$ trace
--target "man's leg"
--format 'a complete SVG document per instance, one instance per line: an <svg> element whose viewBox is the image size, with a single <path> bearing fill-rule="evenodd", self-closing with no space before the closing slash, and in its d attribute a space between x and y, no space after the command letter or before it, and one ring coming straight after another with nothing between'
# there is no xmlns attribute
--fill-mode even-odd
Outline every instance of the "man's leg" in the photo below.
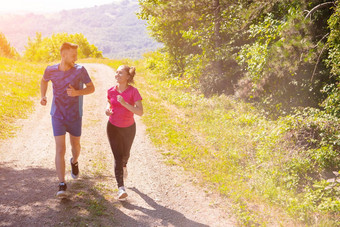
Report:
<svg viewBox="0 0 340 227"><path fill-rule="evenodd" d="M70 141L72 148L72 157L70 161L71 163L71 175L73 179L77 179L79 177L79 173L78 158L80 154L80 148L81 150L80 141L80 137L74 136L70 134Z"/></svg>
<svg viewBox="0 0 340 227"><path fill-rule="evenodd" d="M80 141L81 136L77 137L70 134L70 141L72 149L72 163L74 164L78 162L78 160L80 153L81 148Z"/></svg>
<svg viewBox="0 0 340 227"><path fill-rule="evenodd" d="M55 162L57 174L60 183L61 182L65 182L65 156L66 148L65 139L65 135L60 135L62 136L55 136L56 150Z"/></svg>

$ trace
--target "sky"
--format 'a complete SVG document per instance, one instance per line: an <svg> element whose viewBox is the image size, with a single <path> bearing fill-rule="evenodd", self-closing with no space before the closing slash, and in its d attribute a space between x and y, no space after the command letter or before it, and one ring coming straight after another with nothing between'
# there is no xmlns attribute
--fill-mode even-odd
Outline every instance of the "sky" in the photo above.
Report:
<svg viewBox="0 0 340 227"><path fill-rule="evenodd" d="M120 2L122 0L0 0L0 13L26 13L30 12L35 13L43 13L56 12L64 10L83 8L85 8L107 4Z"/></svg>

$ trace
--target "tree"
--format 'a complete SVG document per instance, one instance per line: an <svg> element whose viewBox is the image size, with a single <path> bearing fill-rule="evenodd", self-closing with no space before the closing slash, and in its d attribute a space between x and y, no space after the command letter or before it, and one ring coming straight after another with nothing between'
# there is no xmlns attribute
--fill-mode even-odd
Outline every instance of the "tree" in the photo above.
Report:
<svg viewBox="0 0 340 227"><path fill-rule="evenodd" d="M86 39L83 34L73 34L61 33L53 34L50 38L48 37L42 38L41 33L36 32L35 41L28 37L28 43L25 51L24 58L30 61L45 62L51 62L60 59L60 47L63 42L71 42L76 44L79 46L78 51L78 58L101 58L102 54L94 45L90 45Z"/></svg>
<svg viewBox="0 0 340 227"><path fill-rule="evenodd" d="M234 51L229 45L233 39L233 33L236 27L231 27L229 22L226 21L230 14L234 16L238 14L238 1L216 0L212 2L207 0L192 0L188 1L178 0L170 0L166 1L160 0L140 0L141 9L140 18L148 21L148 27L153 37L158 41L163 43L165 47L164 50L168 52L170 59L169 64L175 61L174 67L177 71L170 73L175 76L187 74L189 72L194 75L188 76L198 78L201 82L201 88L205 94L209 95L215 93L219 93L224 92L232 94L233 90L231 81L234 80L237 70L233 71L229 70L231 68L235 69L237 65L236 61L231 57ZM198 60L202 66L198 67L195 65Z"/></svg>
<svg viewBox="0 0 340 227"><path fill-rule="evenodd" d="M169 75L176 76L180 75L182 79L195 78L200 81L200 91L207 95L219 94L223 93L262 104L271 113L288 113L295 107L319 107L319 103L325 99L327 94L321 92L323 85L336 83L330 72L334 70L339 48L335 39L337 35L335 25L330 27L327 21L334 13L334 6L337 6L337 1L315 0L311 1L303 0L211 0L140 0L141 10L140 16L147 21L151 35L164 44L165 56L169 56L168 63L168 68L176 69ZM326 40L329 34L333 34L332 42ZM330 63L326 63L328 58Z"/></svg>
<svg viewBox="0 0 340 227"><path fill-rule="evenodd" d="M11 46L9 42L7 40L4 34L0 32L0 56L6 57L9 58L15 58L19 57L19 55L16 50L12 47Z"/></svg>
<svg viewBox="0 0 340 227"><path fill-rule="evenodd" d="M182 76L185 70L186 60L186 56L199 50L199 48L195 47L183 37L183 31L187 30L192 22L193 17L186 15L191 13L190 8L186 5L186 1L178 0L180 1L169 0L171 1L163 0L140 0L141 10L139 14L138 14L141 19L148 21L148 28L151 32L151 36L159 42L163 43L164 45L163 51L169 53L167 61L171 66L168 73L173 76Z"/></svg>

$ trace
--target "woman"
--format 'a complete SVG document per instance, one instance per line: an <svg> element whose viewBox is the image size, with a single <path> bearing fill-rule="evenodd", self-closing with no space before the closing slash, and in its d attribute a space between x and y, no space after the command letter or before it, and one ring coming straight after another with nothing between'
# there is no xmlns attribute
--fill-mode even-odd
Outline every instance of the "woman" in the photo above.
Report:
<svg viewBox="0 0 340 227"><path fill-rule="evenodd" d="M124 185L124 177L126 180L127 174L127 168L126 166L130 155L130 151L136 132L136 125L134 119L134 114L141 116L143 115L142 97L136 88L131 85L134 81L135 71L135 67L131 67L124 65L118 67L115 77L117 84L108 90L108 105L106 109L106 115L109 116L109 120L107 124L107 133L110 144L115 160L115 175L118 186L118 199L122 199L128 197Z"/></svg>

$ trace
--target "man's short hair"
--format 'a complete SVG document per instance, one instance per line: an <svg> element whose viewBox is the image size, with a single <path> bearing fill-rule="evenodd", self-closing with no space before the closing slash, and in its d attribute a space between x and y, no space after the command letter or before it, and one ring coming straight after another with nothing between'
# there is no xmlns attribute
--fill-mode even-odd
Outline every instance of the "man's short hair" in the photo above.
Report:
<svg viewBox="0 0 340 227"><path fill-rule="evenodd" d="M61 47L60 50L61 53L63 50L73 49L77 49L79 47L77 46L79 45L68 42L64 42Z"/></svg>

